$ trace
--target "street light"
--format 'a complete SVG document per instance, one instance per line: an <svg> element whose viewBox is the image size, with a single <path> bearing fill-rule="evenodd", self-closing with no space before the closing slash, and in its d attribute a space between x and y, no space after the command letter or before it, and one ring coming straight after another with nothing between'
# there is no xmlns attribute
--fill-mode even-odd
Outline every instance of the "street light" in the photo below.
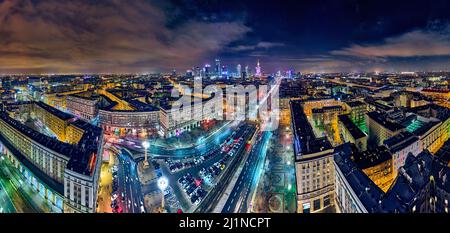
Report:
<svg viewBox="0 0 450 233"><path fill-rule="evenodd" d="M150 145L148 141L144 141L142 144L142 145L144 149L144 154L145 160L144 158L143 166L144 168L148 168L149 166L148 160L147 158L148 154L147 156L148 152L147 151Z"/></svg>
<svg viewBox="0 0 450 233"><path fill-rule="evenodd" d="M162 196L161 209L163 213L164 211L164 192L165 190L168 186L168 181L166 177L161 177L160 179L159 177L157 184L159 188L162 192Z"/></svg>

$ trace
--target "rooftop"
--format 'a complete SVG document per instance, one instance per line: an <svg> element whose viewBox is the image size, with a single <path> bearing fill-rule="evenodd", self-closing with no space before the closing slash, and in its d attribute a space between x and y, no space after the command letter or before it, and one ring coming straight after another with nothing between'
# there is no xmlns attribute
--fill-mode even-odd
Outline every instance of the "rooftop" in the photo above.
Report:
<svg viewBox="0 0 450 233"><path fill-rule="evenodd" d="M320 108L314 108L312 109L312 113L323 113L329 111L333 111L340 110L344 109L340 106L338 105L334 106L327 106Z"/></svg>
<svg viewBox="0 0 450 233"><path fill-rule="evenodd" d="M135 99L134 99L127 101L130 105L134 107L138 110L147 111L159 111L159 108L156 107L150 104L145 103Z"/></svg>
<svg viewBox="0 0 450 233"><path fill-rule="evenodd" d="M341 122L350 133L355 140L368 136L360 130L353 122L349 117L349 115L339 115L338 117L340 122Z"/></svg>
<svg viewBox="0 0 450 233"><path fill-rule="evenodd" d="M365 106L366 104L361 101L353 101L345 103L350 107L352 108L361 106Z"/></svg>
<svg viewBox="0 0 450 233"><path fill-rule="evenodd" d="M96 155L101 142L102 131L101 128L95 126L81 120L77 120L70 123L84 130L84 134L77 145L73 145L68 143L62 142L56 139L40 133L16 120L8 116L6 112L0 112L0 119L20 132L33 140L37 143L68 158L67 168L81 174L90 176L92 171L90 165L90 161L93 155Z"/></svg>
<svg viewBox="0 0 450 233"><path fill-rule="evenodd" d="M416 156L409 154L403 167L399 169L399 173L394 183L389 190L385 193L370 180L362 171L352 159L357 152L352 148L352 144L346 143L336 148L334 158L337 167L343 174L348 183L363 205L369 213L406 213L411 212L415 205L417 211L421 211L421 204L427 202L429 195L435 196L439 192L449 193L450 189L450 182L448 178L450 174L450 168L445 164L427 151L425 151ZM429 205L425 204L425 212L444 212L445 203L441 199L437 199L436 209L431 211ZM430 186L432 176L435 186ZM428 195L421 195L424 193Z"/></svg>
<svg viewBox="0 0 450 233"><path fill-rule="evenodd" d="M450 139L444 143L444 144L435 154L435 156L441 159L441 160L449 165L450 165Z"/></svg>
<svg viewBox="0 0 450 233"><path fill-rule="evenodd" d="M351 158L357 153L355 148L352 148L353 144L347 143L340 146L336 147L335 151L334 160L335 163L349 184L352 189L368 212L375 212L379 207L380 203L379 203L385 193L363 172Z"/></svg>
<svg viewBox="0 0 450 233"><path fill-rule="evenodd" d="M61 111L51 106L39 101L40 102L35 102L36 106L37 105L46 111L59 118L63 120L68 120L74 118L72 115Z"/></svg>
<svg viewBox="0 0 450 233"><path fill-rule="evenodd" d="M88 91L86 92L74 94L71 94L67 96L79 98L87 100L94 101L98 99L99 97L100 96L95 94L91 91Z"/></svg>
<svg viewBox="0 0 450 233"><path fill-rule="evenodd" d="M367 113L368 117L369 117L376 122L389 130L393 132L404 129L405 128L401 125L397 123L393 122L387 120L384 115L376 111L371 112Z"/></svg>
<svg viewBox="0 0 450 233"><path fill-rule="evenodd" d="M418 137L411 133L406 131L407 132L402 132L384 141L384 145L389 149L391 153L395 153L402 150L410 145L419 141Z"/></svg>
<svg viewBox="0 0 450 233"><path fill-rule="evenodd" d="M429 104L410 109L410 112L412 112L425 117L433 117L439 119L439 120L444 121L450 118L450 109L445 107L440 106L435 104Z"/></svg>
<svg viewBox="0 0 450 233"><path fill-rule="evenodd" d="M333 148L331 144L326 137L318 138L315 137L312 127L309 123L303 109L301 101L291 101L291 111L293 123L294 137L294 148L297 155L302 155L311 154L331 149Z"/></svg>
<svg viewBox="0 0 450 233"><path fill-rule="evenodd" d="M98 149L101 145L102 141L102 129L87 122L81 120L77 120L71 123L73 125L84 130L83 136L82 137L76 146L81 152L72 156L67 165L67 169L71 170L84 175L91 176L93 171L92 162L97 155Z"/></svg>
<svg viewBox="0 0 450 233"><path fill-rule="evenodd" d="M387 148L383 146L382 146L377 147L377 148L358 153L357 153L353 155L353 159L360 169L364 169L372 167L378 165L391 159L392 159L392 155L391 154Z"/></svg>

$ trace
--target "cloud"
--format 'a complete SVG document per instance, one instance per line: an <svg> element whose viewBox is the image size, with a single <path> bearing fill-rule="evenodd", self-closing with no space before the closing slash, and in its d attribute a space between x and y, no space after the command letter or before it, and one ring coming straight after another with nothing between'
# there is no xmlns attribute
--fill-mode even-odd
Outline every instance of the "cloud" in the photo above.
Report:
<svg viewBox="0 0 450 233"><path fill-rule="evenodd" d="M284 46L286 44L274 42L261 41L256 44L250 45L240 45L235 47L229 48L233 51L247 51L259 49L269 49L271 48Z"/></svg>
<svg viewBox="0 0 450 233"><path fill-rule="evenodd" d="M7 0L0 3L0 72L39 72L43 73L62 72L139 72L154 71L162 69L185 68L193 65L226 47L232 42L240 39L251 30L240 21L213 22L193 20L188 20L182 24L166 27L167 16L163 10L142 0L127 1L115 0L105 2L101 1L97 2L87 0L71 1L50 0L46 1L16 0Z"/></svg>
<svg viewBox="0 0 450 233"><path fill-rule="evenodd" d="M382 58L397 57L402 58L428 56L445 56L450 55L450 31L448 29L441 31L437 31L415 30L396 37L391 37L384 40L381 44L361 45L356 44L343 49L332 51L331 54L336 55L361 57L364 58Z"/></svg>

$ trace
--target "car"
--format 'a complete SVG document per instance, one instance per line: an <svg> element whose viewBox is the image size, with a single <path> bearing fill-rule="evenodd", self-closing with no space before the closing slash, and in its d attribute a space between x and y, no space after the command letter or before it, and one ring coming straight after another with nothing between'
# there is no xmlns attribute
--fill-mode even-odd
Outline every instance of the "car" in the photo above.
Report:
<svg viewBox="0 0 450 233"><path fill-rule="evenodd" d="M203 189L202 189L198 191L198 194L200 198L204 198L206 195L207 193L208 192Z"/></svg>
<svg viewBox="0 0 450 233"><path fill-rule="evenodd" d="M111 202L111 208L115 208L117 205L117 201L115 200Z"/></svg>
<svg viewBox="0 0 450 233"><path fill-rule="evenodd" d="M194 205L198 205L200 203L201 199L199 197L194 203Z"/></svg>
<svg viewBox="0 0 450 233"><path fill-rule="evenodd" d="M170 194L170 190L169 189L165 189L164 192L164 196L169 195Z"/></svg>
<svg viewBox="0 0 450 233"><path fill-rule="evenodd" d="M194 189L195 188L191 188L187 189L186 193L189 195L191 195L193 193Z"/></svg>

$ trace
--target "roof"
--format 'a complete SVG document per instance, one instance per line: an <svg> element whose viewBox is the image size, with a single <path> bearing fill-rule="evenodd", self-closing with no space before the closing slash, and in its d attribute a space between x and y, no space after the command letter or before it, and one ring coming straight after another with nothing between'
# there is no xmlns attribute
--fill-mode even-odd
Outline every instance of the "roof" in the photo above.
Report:
<svg viewBox="0 0 450 233"><path fill-rule="evenodd" d="M368 117L369 117L376 122L389 130L393 132L404 129L405 128L401 125L397 123L386 120L385 116L382 114L376 111L371 112L367 113Z"/></svg>
<svg viewBox="0 0 450 233"><path fill-rule="evenodd" d="M391 154L386 147L382 146L380 146L373 149L358 153L357 152L354 156L354 160L356 164L357 164L359 168L364 169L376 166L389 160L393 158Z"/></svg>
<svg viewBox="0 0 450 233"><path fill-rule="evenodd" d="M339 120L350 133L355 140L368 136L366 134L359 129L359 127L357 127L349 117L349 115L340 115L338 116Z"/></svg>
<svg viewBox="0 0 450 233"><path fill-rule="evenodd" d="M438 119L442 121L444 121L450 118L450 108L443 107L439 105L433 104L429 104L410 109L410 112L412 112L425 117L433 117Z"/></svg>
<svg viewBox="0 0 450 233"><path fill-rule="evenodd" d="M361 101L352 101L350 102L346 102L347 105L352 108L362 106L368 105L366 104Z"/></svg>
<svg viewBox="0 0 450 233"><path fill-rule="evenodd" d="M424 190L429 182L429 178L432 172L432 155L428 152L420 154L416 157L410 154L405 161L405 165L401 168L393 186L388 191L384 200L383 201L383 208L389 212L409 212L418 200L418 195L422 189Z"/></svg>
<svg viewBox="0 0 450 233"><path fill-rule="evenodd" d="M26 156L24 155L19 151L7 140L0 134L0 140L17 159L27 168L40 180L44 182L46 184L52 189L62 195L64 194L64 188L63 184L51 178L46 174L38 168L38 167L28 160Z"/></svg>
<svg viewBox="0 0 450 233"><path fill-rule="evenodd" d="M73 97L87 100L94 101L98 99L99 97L99 95L97 95L91 92L82 92L84 93L71 94L67 96L69 97Z"/></svg>
<svg viewBox="0 0 450 233"><path fill-rule="evenodd" d="M70 123L84 130L83 135L80 140L76 146L81 152L72 156L67 165L66 169L68 169L84 175L91 176L93 172L91 165L91 160L97 156L98 148L101 147L102 139L102 129L98 127L81 120L78 120Z"/></svg>
<svg viewBox="0 0 450 233"><path fill-rule="evenodd" d="M447 195L450 191L450 181L448 178L450 175L450 168L436 157L426 150L416 156L410 154L408 155L404 166L399 169L398 176L389 190L385 193L370 180L355 163L352 159L355 155L355 149L351 149L351 144L347 143L340 146L335 149L334 161L353 191L369 213L409 213L416 205L417 211L422 211L420 208L423 203L427 202L429 196L438 196ZM429 205L425 204L425 212L444 212L445 204L442 199L438 198L435 210L430 210Z"/></svg>
<svg viewBox="0 0 450 233"><path fill-rule="evenodd" d="M378 209L384 193L357 165L351 158L353 156L358 152L351 148L353 144L347 143L336 147L335 152L334 161L338 169L340 170L353 191L368 212L373 212Z"/></svg>
<svg viewBox="0 0 450 233"><path fill-rule="evenodd" d="M56 139L40 133L37 131L8 116L5 112L0 112L0 119L37 143L68 158L68 163L66 168L84 175L90 176L92 172L89 166L89 162L92 156L93 155L97 154L98 149L101 145L102 129L81 120L77 120L70 123L84 130L84 133L78 144L75 145L63 142Z"/></svg>
<svg viewBox="0 0 450 233"><path fill-rule="evenodd" d="M314 108L312 109L312 113L323 113L329 111L339 110L343 110L343 108L341 106L337 105L335 106L327 106L320 108Z"/></svg>
<svg viewBox="0 0 450 233"><path fill-rule="evenodd" d="M444 143L444 144L435 154L435 156L439 158L444 162L448 164L450 163L450 139Z"/></svg>
<svg viewBox="0 0 450 233"><path fill-rule="evenodd" d="M149 111L159 111L159 108L156 107L150 104L145 103L138 100L133 99L133 100L126 101L130 104L130 105L134 107L138 110Z"/></svg>
<svg viewBox="0 0 450 233"><path fill-rule="evenodd" d="M35 102L35 104L42 108L46 111L59 118L63 120L68 120L75 117L72 115L61 111L51 106L39 101L40 102Z"/></svg>
<svg viewBox="0 0 450 233"><path fill-rule="evenodd" d="M314 135L313 128L309 123L303 109L302 105L300 101L290 101L293 125L294 135L294 149L296 154L299 155L311 154L334 148L333 147L326 137L318 138Z"/></svg>
<svg viewBox="0 0 450 233"><path fill-rule="evenodd" d="M395 153L402 150L410 145L419 141L419 138L413 134L409 132L402 132L384 141L384 145L389 149L391 153Z"/></svg>
<svg viewBox="0 0 450 233"><path fill-rule="evenodd" d="M60 141L56 139L40 133L37 131L8 116L4 111L0 115L0 119L2 120L15 129L33 140L42 145L58 153L66 156L70 158L72 154L78 153L77 149L73 145L66 143Z"/></svg>

